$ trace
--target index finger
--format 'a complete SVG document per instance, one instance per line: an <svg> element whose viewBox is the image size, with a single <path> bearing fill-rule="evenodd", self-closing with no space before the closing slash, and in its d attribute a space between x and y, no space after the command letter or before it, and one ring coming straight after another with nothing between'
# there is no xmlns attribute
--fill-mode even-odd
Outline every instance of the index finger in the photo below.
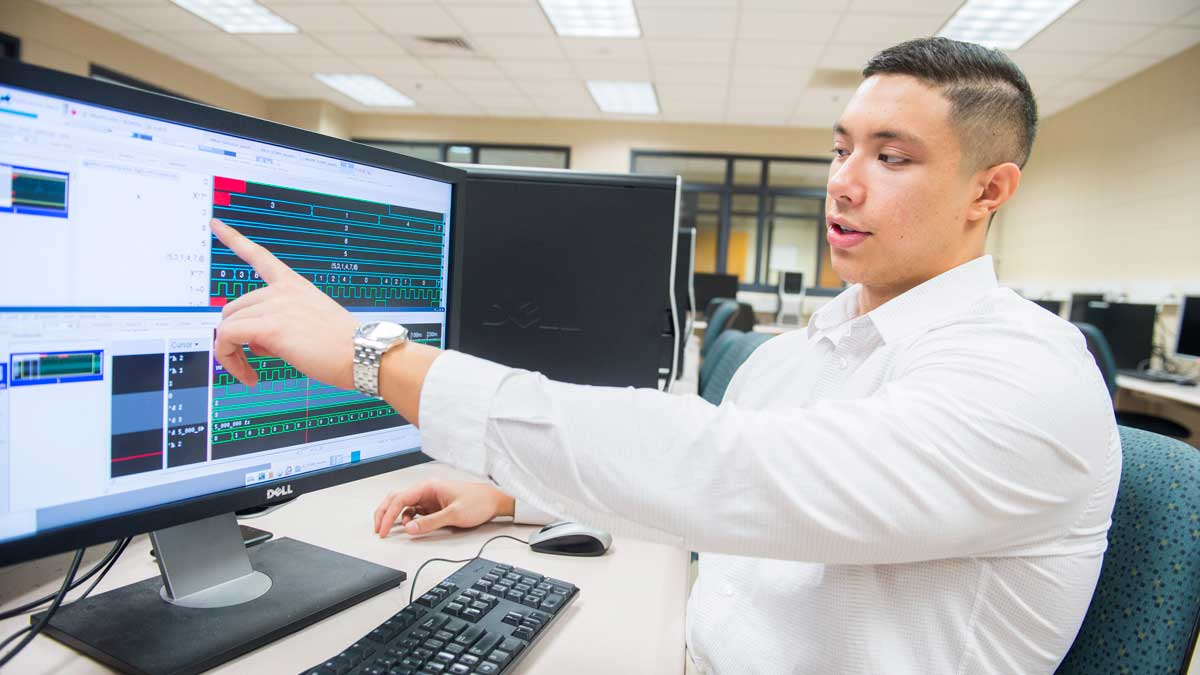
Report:
<svg viewBox="0 0 1200 675"><path fill-rule="evenodd" d="M276 283L295 273L291 268L277 258L264 247L252 241L232 227L215 218L211 222L212 231L232 252L252 267L267 284Z"/></svg>

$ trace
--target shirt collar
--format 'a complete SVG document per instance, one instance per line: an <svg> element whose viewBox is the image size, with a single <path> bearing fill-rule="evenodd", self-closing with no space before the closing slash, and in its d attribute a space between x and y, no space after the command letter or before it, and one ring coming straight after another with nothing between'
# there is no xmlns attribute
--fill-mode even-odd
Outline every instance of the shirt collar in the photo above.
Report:
<svg viewBox="0 0 1200 675"><path fill-rule="evenodd" d="M939 320L960 311L985 293L998 287L992 256L984 255L953 268L903 293L867 314L885 343L898 341L934 324ZM837 326L858 316L861 285L855 284L841 293L832 301L814 313L807 327L809 337Z"/></svg>

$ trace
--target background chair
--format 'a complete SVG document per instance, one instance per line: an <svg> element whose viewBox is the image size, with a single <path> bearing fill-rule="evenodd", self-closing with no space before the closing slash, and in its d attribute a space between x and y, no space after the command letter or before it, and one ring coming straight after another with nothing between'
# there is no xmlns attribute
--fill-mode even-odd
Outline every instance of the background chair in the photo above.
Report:
<svg viewBox="0 0 1200 675"><path fill-rule="evenodd" d="M714 299L715 305L710 302L710 309L707 314L708 323L701 344L701 357L707 357L709 351L721 333L728 329L739 309L738 304L734 299Z"/></svg>
<svg viewBox="0 0 1200 675"><path fill-rule="evenodd" d="M1114 396L1117 388L1117 371L1116 362L1107 340L1099 329L1091 324L1080 322L1073 323L1084 336L1089 350L1092 354L1103 376L1111 396ZM1190 434L1189 428L1166 418L1148 414L1116 411L1115 416L1119 425L1136 428L1179 439L1187 438Z"/></svg>
<svg viewBox="0 0 1200 675"><path fill-rule="evenodd" d="M1122 474L1108 538L1109 542L1097 588L1073 646L1055 673L1059 675L1102 675L1126 673L1184 675L1188 669L1200 624L1200 453L1185 443L1141 430L1121 426Z"/></svg>
<svg viewBox="0 0 1200 675"><path fill-rule="evenodd" d="M703 392L712 372L721 360L726 352L738 341L739 336L744 335L742 331L730 329L723 332L717 337L711 348L700 364L697 383L699 392Z"/></svg>
<svg viewBox="0 0 1200 675"><path fill-rule="evenodd" d="M700 383L702 397L715 405L719 405L731 380L738 369L758 347L774 335L754 332L747 333L728 331L732 338L728 341L729 347L723 350L710 369L707 377L703 378Z"/></svg>

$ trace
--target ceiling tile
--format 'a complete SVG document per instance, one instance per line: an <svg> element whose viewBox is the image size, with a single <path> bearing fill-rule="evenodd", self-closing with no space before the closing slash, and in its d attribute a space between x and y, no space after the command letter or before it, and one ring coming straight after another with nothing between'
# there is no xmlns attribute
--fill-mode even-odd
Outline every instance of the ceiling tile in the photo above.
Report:
<svg viewBox="0 0 1200 675"><path fill-rule="evenodd" d="M391 56L402 57L406 55L406 50L393 38L380 32L347 33L335 32L312 32L311 36L336 53L345 56Z"/></svg>
<svg viewBox="0 0 1200 675"><path fill-rule="evenodd" d="M470 41L476 48L494 59L529 60L551 60L565 58L558 38L543 36L489 36L473 36Z"/></svg>
<svg viewBox="0 0 1200 675"><path fill-rule="evenodd" d="M728 94L728 88L724 85L688 84L678 84L656 83L655 88L657 93L661 100L676 103L724 103Z"/></svg>
<svg viewBox="0 0 1200 675"><path fill-rule="evenodd" d="M805 87L812 75L812 69L803 68L735 67L732 70L732 86L737 87L750 86L773 87L786 91L794 95Z"/></svg>
<svg viewBox="0 0 1200 675"><path fill-rule="evenodd" d="M570 102L577 105L582 104L592 104L592 99L582 81L558 82L536 81L519 81L514 84L522 91L536 102L540 102L549 99Z"/></svg>
<svg viewBox="0 0 1200 675"><path fill-rule="evenodd" d="M336 56L288 56L286 61L298 71L302 73L354 73L358 70L357 65L344 57Z"/></svg>
<svg viewBox="0 0 1200 675"><path fill-rule="evenodd" d="M719 123L724 120L725 110L725 104L721 103L693 103L689 104L667 103L662 104L662 115L665 120L675 122L692 122Z"/></svg>
<svg viewBox="0 0 1200 675"><path fill-rule="evenodd" d="M271 85L281 92L285 98L307 98L315 96L323 98L334 90L309 75L274 75L266 78L270 81Z"/></svg>
<svg viewBox="0 0 1200 675"><path fill-rule="evenodd" d="M103 8L79 5L80 6L59 6L61 10L94 25L110 31L123 32L145 31L148 27L131 21L123 16L111 12Z"/></svg>
<svg viewBox="0 0 1200 675"><path fill-rule="evenodd" d="M1105 60L1104 55L1098 54L1043 52L1022 49L1009 54L1012 59L1027 75L1036 74L1045 75L1074 76L1079 75Z"/></svg>
<svg viewBox="0 0 1200 675"><path fill-rule="evenodd" d="M658 40L648 39L645 44L651 60L655 64L727 64L732 60L733 41L691 40Z"/></svg>
<svg viewBox="0 0 1200 675"><path fill-rule="evenodd" d="M1154 31L1154 26L1128 23L1100 23L1062 19L1050 25L1021 48L1039 51L1077 52L1115 54L1131 44L1144 38Z"/></svg>
<svg viewBox="0 0 1200 675"><path fill-rule="evenodd" d="M655 82L662 83L695 84L711 83L723 85L729 80L729 68L725 66L703 65L663 64L655 64L652 69Z"/></svg>
<svg viewBox="0 0 1200 675"><path fill-rule="evenodd" d="M505 94L487 94L469 95L468 99L485 108L504 108L530 110L536 110L534 102L528 97L514 89Z"/></svg>
<svg viewBox="0 0 1200 675"><path fill-rule="evenodd" d="M524 93L519 90L513 82L506 79L462 79L448 78L447 82L458 91L473 98L478 97L505 97L524 96Z"/></svg>
<svg viewBox="0 0 1200 675"><path fill-rule="evenodd" d="M44 4L52 6L64 10L68 7L79 7L90 6L89 0L39 0Z"/></svg>
<svg viewBox="0 0 1200 675"><path fill-rule="evenodd" d="M447 78L490 79L499 79L505 76L493 62L483 59L456 58L448 59L427 59L423 61L425 65L440 75Z"/></svg>
<svg viewBox="0 0 1200 675"><path fill-rule="evenodd" d="M509 60L501 60L496 63L509 77L516 79L561 80L575 77L575 72L570 63L563 61Z"/></svg>
<svg viewBox="0 0 1200 675"><path fill-rule="evenodd" d="M240 37L225 33L214 28L203 31L173 32L163 33L163 37L189 50L203 54L212 54L224 56L261 55L262 51Z"/></svg>
<svg viewBox="0 0 1200 675"><path fill-rule="evenodd" d="M946 18L950 16L963 4L963 0L908 0L902 3L894 0L851 0L849 8L851 12L860 12L894 14L930 14L941 15Z"/></svg>
<svg viewBox="0 0 1200 675"><path fill-rule="evenodd" d="M340 32L371 32L376 30L375 26L366 19L352 7L344 4L314 4L310 5L290 5L273 8L279 15L305 32L312 32L334 29Z"/></svg>
<svg viewBox="0 0 1200 675"><path fill-rule="evenodd" d="M624 62L634 62L643 61L647 58L645 46L642 40L634 39L569 38L560 38L559 41L568 58L574 61L589 60L602 60Z"/></svg>
<svg viewBox="0 0 1200 675"><path fill-rule="evenodd" d="M767 104L772 105L795 104L802 92L802 87L793 88L774 86L740 86L734 85L729 88L728 101L731 105L735 103L739 105L747 104Z"/></svg>
<svg viewBox="0 0 1200 675"><path fill-rule="evenodd" d="M452 6L448 8L452 16L472 35L505 34L554 36L555 33L545 15L536 4L531 3L519 6L501 6L497 7L483 6L458 7Z"/></svg>
<svg viewBox="0 0 1200 675"><path fill-rule="evenodd" d="M827 46L818 63L818 67L828 69L851 70L860 71L864 68L871 57L895 43L855 44L831 44Z"/></svg>
<svg viewBox="0 0 1200 675"><path fill-rule="evenodd" d="M739 0L635 0L635 5L640 16L642 9L667 8L692 8L725 9L736 9L739 4Z"/></svg>
<svg viewBox="0 0 1200 675"><path fill-rule="evenodd" d="M614 63L603 61L582 61L573 63L574 70L581 79L588 80L633 81L648 81L652 80L649 66L644 63Z"/></svg>
<svg viewBox="0 0 1200 675"><path fill-rule="evenodd" d="M823 44L776 41L738 40L734 50L734 65L799 66L809 68L814 67L824 48Z"/></svg>
<svg viewBox="0 0 1200 675"><path fill-rule="evenodd" d="M248 34L240 37L245 41L270 55L283 56L325 56L332 55L331 51L308 36L303 34Z"/></svg>
<svg viewBox="0 0 1200 675"><path fill-rule="evenodd" d="M1114 81L1106 79L1101 80L1078 78L1073 78L1062 83L1055 89L1054 96L1082 100L1091 97L1112 86Z"/></svg>
<svg viewBox="0 0 1200 675"><path fill-rule="evenodd" d="M1122 54L1110 58L1086 72L1087 77L1103 79L1122 80L1154 65L1159 62L1158 57L1146 56L1139 56Z"/></svg>
<svg viewBox="0 0 1200 675"><path fill-rule="evenodd" d="M286 60L268 56L236 56L216 59L225 66L234 70L253 74L259 77L280 74L296 74L296 69L290 66Z"/></svg>
<svg viewBox="0 0 1200 675"><path fill-rule="evenodd" d="M851 0L742 0L740 5L743 9L754 10L758 9L824 12L838 12L846 10L850 4Z"/></svg>
<svg viewBox="0 0 1200 675"><path fill-rule="evenodd" d="M409 76L430 76L434 73L421 62L415 59L402 57L353 56L351 59L362 71L382 77L386 75Z"/></svg>
<svg viewBox="0 0 1200 675"><path fill-rule="evenodd" d="M1195 0L1140 0L1133 2L1126 0L1085 0L1070 10L1063 18L1071 20L1080 20L1166 24L1175 21L1197 7Z"/></svg>
<svg viewBox="0 0 1200 675"><path fill-rule="evenodd" d="M148 31L133 32L123 33L123 36L147 47L169 56L175 56L175 53L179 51L191 52L194 50L186 49L181 49L180 44L165 37L162 34Z"/></svg>
<svg viewBox="0 0 1200 675"><path fill-rule="evenodd" d="M733 10L711 9L682 9L649 8L639 10L639 18L645 38L682 38L687 39L710 38L731 38L734 34L734 28L737 23L737 12Z"/></svg>
<svg viewBox="0 0 1200 675"><path fill-rule="evenodd" d="M1038 101L1039 113L1043 119L1062 111L1078 102L1077 100L1065 97L1047 97Z"/></svg>
<svg viewBox="0 0 1200 675"><path fill-rule="evenodd" d="M909 39L930 36L936 33L945 22L946 17L922 15L918 16L898 16L881 14L851 13L844 16L832 39L832 43L872 44L883 43L896 44Z"/></svg>
<svg viewBox="0 0 1200 675"><path fill-rule="evenodd" d="M1145 39L1133 45L1126 50L1127 54L1167 57L1187 49L1200 42L1200 28L1180 27L1171 26L1162 28L1155 32Z"/></svg>
<svg viewBox="0 0 1200 675"><path fill-rule="evenodd" d="M192 13L173 5L165 4L161 6L145 6L113 5L107 7L108 11L130 22L148 30L163 31L198 31L216 27Z"/></svg>
<svg viewBox="0 0 1200 675"><path fill-rule="evenodd" d="M444 80L436 78L418 78L402 76L387 76L380 78L389 84L420 103L428 99L449 98L462 98L461 93Z"/></svg>
<svg viewBox="0 0 1200 675"><path fill-rule="evenodd" d="M359 4L358 9L364 16L386 32L399 35L444 36L461 36L464 32L461 26L442 8L434 4L404 5L389 4L383 5Z"/></svg>
<svg viewBox="0 0 1200 675"><path fill-rule="evenodd" d="M842 14L823 12L749 10L743 12L738 27L738 37L743 40L771 40L822 43L826 42L838 24Z"/></svg>

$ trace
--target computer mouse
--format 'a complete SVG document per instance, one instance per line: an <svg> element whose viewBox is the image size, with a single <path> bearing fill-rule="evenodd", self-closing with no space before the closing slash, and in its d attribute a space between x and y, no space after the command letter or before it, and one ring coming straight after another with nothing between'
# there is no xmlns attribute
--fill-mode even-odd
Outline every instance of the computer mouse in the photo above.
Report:
<svg viewBox="0 0 1200 675"><path fill-rule="evenodd" d="M529 537L529 545L535 552L574 556L599 556L604 554L612 544L612 536L607 532L568 521L559 521L545 526Z"/></svg>

